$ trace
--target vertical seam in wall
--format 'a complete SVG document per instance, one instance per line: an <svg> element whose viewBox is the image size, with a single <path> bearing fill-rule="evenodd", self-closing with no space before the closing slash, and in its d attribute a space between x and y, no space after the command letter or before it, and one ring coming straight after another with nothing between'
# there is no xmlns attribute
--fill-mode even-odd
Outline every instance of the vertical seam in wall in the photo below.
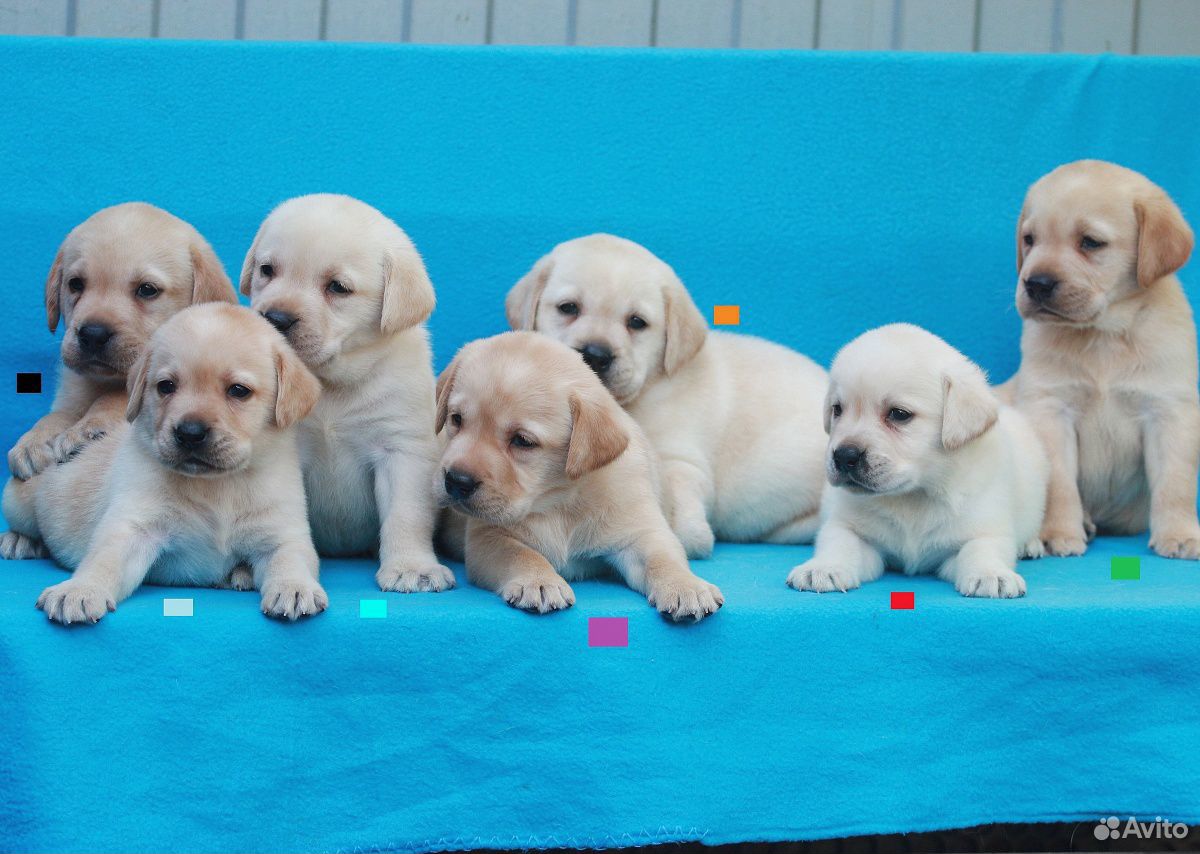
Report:
<svg viewBox="0 0 1200 854"><path fill-rule="evenodd" d="M974 16L972 36L972 52L979 52L980 48L982 8L982 0L975 0L974 5Z"/></svg>
<svg viewBox="0 0 1200 854"><path fill-rule="evenodd" d="M68 36L74 36L77 32L77 16L78 12L77 5L77 0L68 0L66 10L65 34Z"/></svg>
<svg viewBox="0 0 1200 854"><path fill-rule="evenodd" d="M651 5L650 40L650 46L654 47L658 45L658 24L659 0L652 0Z"/></svg>
<svg viewBox="0 0 1200 854"><path fill-rule="evenodd" d="M413 0L403 0L401 12L401 41L406 42L411 41L413 10Z"/></svg>
<svg viewBox="0 0 1200 854"><path fill-rule="evenodd" d="M820 30L821 18L822 0L815 0L814 4L813 19L813 25L812 42L811 47L815 50L819 48L820 40Z"/></svg>
<svg viewBox="0 0 1200 854"><path fill-rule="evenodd" d="M1132 37L1131 52L1137 55L1140 51L1140 29L1141 7L1141 0L1134 0L1133 11Z"/></svg>
<svg viewBox="0 0 1200 854"><path fill-rule="evenodd" d="M156 38L160 37L161 17L161 4L162 0L153 0L151 14L151 37Z"/></svg>
<svg viewBox="0 0 1200 854"><path fill-rule="evenodd" d="M568 45L575 46L577 39L578 7L578 0L568 0L567 13L567 31L566 36Z"/></svg>
<svg viewBox="0 0 1200 854"><path fill-rule="evenodd" d="M1058 53L1062 51L1063 41L1063 26L1064 0L1054 0L1051 12L1051 52Z"/></svg>
<svg viewBox="0 0 1200 854"><path fill-rule="evenodd" d="M730 34L730 48L736 48L740 47L741 37L742 15L742 0L732 0L731 9Z"/></svg>
<svg viewBox="0 0 1200 854"><path fill-rule="evenodd" d="M236 0L235 13L235 39L242 41L245 37L246 0Z"/></svg>
<svg viewBox="0 0 1200 854"><path fill-rule="evenodd" d="M326 40L328 31L328 24L329 0L321 0L319 12L318 40Z"/></svg>
<svg viewBox="0 0 1200 854"><path fill-rule="evenodd" d="M487 0L485 11L485 43L489 45L493 43L493 32L494 26L493 22L494 16L494 0Z"/></svg>
<svg viewBox="0 0 1200 854"><path fill-rule="evenodd" d="M901 49L902 39L902 30L903 8L904 0L893 0L892 5L891 22L890 49L896 51Z"/></svg>

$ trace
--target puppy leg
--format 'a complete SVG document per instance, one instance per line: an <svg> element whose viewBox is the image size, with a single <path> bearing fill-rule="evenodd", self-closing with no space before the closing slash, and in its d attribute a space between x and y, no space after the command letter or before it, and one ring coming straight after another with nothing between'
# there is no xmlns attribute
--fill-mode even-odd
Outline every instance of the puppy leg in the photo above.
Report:
<svg viewBox="0 0 1200 854"><path fill-rule="evenodd" d="M454 573L438 562L433 550L434 525L437 511L429 486L436 463L431 449L426 452L403 453L393 452L386 455L375 470L375 493L381 523L380 542L380 567L375 578L381 589L402 592L437 592L455 587Z"/></svg>
<svg viewBox="0 0 1200 854"><path fill-rule="evenodd" d="M646 532L636 537L632 545L614 554L613 559L618 571L630 587L646 596L650 604L662 614L677 622L688 619L697 622L718 610L724 603L723 595L716 586L695 575L688 566L686 556L681 545L666 525L660 529Z"/></svg>
<svg viewBox="0 0 1200 854"><path fill-rule="evenodd" d="M1145 427L1144 456L1151 496L1150 525L1150 546L1158 554L1168 558L1200 559L1200 522L1197 518L1197 477L1200 466L1200 409L1192 404L1159 413Z"/></svg>
<svg viewBox="0 0 1200 854"><path fill-rule="evenodd" d="M267 616L290 620L319 613L328 608L328 597L318 580L319 560L310 540L299 539L282 542L276 549L257 555L253 561L254 584L261 592L261 610Z"/></svg>
<svg viewBox="0 0 1200 854"><path fill-rule="evenodd" d="M576 601L573 591L544 556L515 538L501 528L484 524L472 519L468 521L466 539L466 565L469 579L476 585L496 593L512 606L520 609L545 613L570 607Z"/></svg>
<svg viewBox="0 0 1200 854"><path fill-rule="evenodd" d="M1074 427L1064 415L1058 412L1036 411L1030 417L1050 459L1051 467L1045 515L1040 534L1047 553L1058 556L1082 555L1086 551L1088 539L1084 510L1078 487L1078 441Z"/></svg>
<svg viewBox="0 0 1200 854"><path fill-rule="evenodd" d="M6 484L3 495L3 512L12 529L0 535L0 557L7 560L33 559L47 557L48 553L40 539L40 532L36 523L35 500L38 481L24 481L13 478Z"/></svg>
<svg viewBox="0 0 1200 854"><path fill-rule="evenodd" d="M817 535L814 557L793 569L787 579L787 584L798 590L808 590L818 592L847 591L879 578L884 570L884 560L880 553L848 527L836 521L830 521L821 527Z"/></svg>
<svg viewBox="0 0 1200 854"><path fill-rule="evenodd" d="M9 469L13 476L19 480L26 480L58 462L53 444L59 435L75 423L76 419L70 412L52 411L40 419L17 443L8 453L7 461Z"/></svg>
<svg viewBox="0 0 1200 854"><path fill-rule="evenodd" d="M238 591L247 591L255 589L254 583L253 569L245 563L239 563L232 568L229 574L217 587L223 589L230 589Z"/></svg>
<svg viewBox="0 0 1200 854"><path fill-rule="evenodd" d="M64 462L90 442L101 437L124 421L127 396L124 390L105 392L96 399L82 418L62 431L48 443L52 451L55 462Z"/></svg>
<svg viewBox="0 0 1200 854"><path fill-rule="evenodd" d="M692 463L676 459L663 459L664 488L668 494L666 503L670 510L671 528L684 546L687 558L707 558L711 556L716 539L706 516L713 499L714 487L711 476Z"/></svg>
<svg viewBox="0 0 1200 854"><path fill-rule="evenodd" d="M1025 580L1015 572L1017 548L1011 537L991 536L977 538L967 542L954 557L946 561L938 570L937 576L953 583L963 596L994 598L1014 598L1024 596L1026 591Z"/></svg>
<svg viewBox="0 0 1200 854"><path fill-rule="evenodd" d="M774 544L808 544L814 541L820 526L820 515L818 510L805 515L802 515L772 531L762 541Z"/></svg>

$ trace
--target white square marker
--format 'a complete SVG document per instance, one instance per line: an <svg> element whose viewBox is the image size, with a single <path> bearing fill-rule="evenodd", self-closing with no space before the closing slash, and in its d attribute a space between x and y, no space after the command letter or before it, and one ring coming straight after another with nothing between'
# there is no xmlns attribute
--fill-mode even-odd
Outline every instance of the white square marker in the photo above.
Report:
<svg viewBox="0 0 1200 854"><path fill-rule="evenodd" d="M193 599L189 598L163 598L163 617L193 617Z"/></svg>

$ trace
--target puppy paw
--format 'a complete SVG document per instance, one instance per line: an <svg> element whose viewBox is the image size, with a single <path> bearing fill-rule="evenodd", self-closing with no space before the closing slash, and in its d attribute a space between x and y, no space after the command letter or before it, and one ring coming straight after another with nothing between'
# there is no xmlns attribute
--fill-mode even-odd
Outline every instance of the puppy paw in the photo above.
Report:
<svg viewBox="0 0 1200 854"><path fill-rule="evenodd" d="M438 592L454 588L456 583L453 573L447 568L436 563L424 565L395 565L381 566L376 575L376 580L381 590L406 593L419 592Z"/></svg>
<svg viewBox="0 0 1200 854"><path fill-rule="evenodd" d="M712 556L715 542L715 535L706 520L702 518L695 518L678 521L675 533L682 544L689 559L706 559Z"/></svg>
<svg viewBox="0 0 1200 854"><path fill-rule="evenodd" d="M856 572L845 567L819 562L814 559L793 568L787 579L787 584L798 590L814 591L819 593L837 591L846 592L861 586L861 582Z"/></svg>
<svg viewBox="0 0 1200 854"><path fill-rule="evenodd" d="M1200 559L1200 527L1185 525L1153 533L1148 544L1161 557L1194 560Z"/></svg>
<svg viewBox="0 0 1200 854"><path fill-rule="evenodd" d="M67 461L89 443L104 436L107 431L107 425L101 421L88 421L81 422L62 432L48 443L52 455L55 463L61 463Z"/></svg>
<svg viewBox="0 0 1200 854"><path fill-rule="evenodd" d="M293 621L301 617L314 615L328 608L328 597L319 583L314 579L298 575L265 580L262 589L261 608L264 615Z"/></svg>
<svg viewBox="0 0 1200 854"><path fill-rule="evenodd" d="M1086 541L1090 543L1094 540L1097 534L1097 527L1093 521L1089 514L1085 514L1083 525L1085 534Z"/></svg>
<svg viewBox="0 0 1200 854"><path fill-rule="evenodd" d="M1088 539L1086 530L1082 524L1072 529L1057 527L1045 527L1040 534L1046 554L1056 556L1077 556L1082 555L1086 552Z"/></svg>
<svg viewBox="0 0 1200 854"><path fill-rule="evenodd" d="M968 570L960 572L955 581L955 586L959 593L965 596L983 598L1016 598L1024 596L1026 592L1026 585L1022 576L1010 570Z"/></svg>
<svg viewBox="0 0 1200 854"><path fill-rule="evenodd" d="M7 560L18 560L44 558L48 556L48 552L42 543L38 540L13 531L7 531L0 535L0 558Z"/></svg>
<svg viewBox="0 0 1200 854"><path fill-rule="evenodd" d="M51 444L40 440L29 441L22 439L8 454L7 460L9 469L13 476L19 480L27 480L58 462Z"/></svg>
<svg viewBox="0 0 1200 854"><path fill-rule="evenodd" d="M1030 540L1020 549L1019 559L1037 559L1045 556L1046 552L1045 546L1040 537L1035 537Z"/></svg>
<svg viewBox="0 0 1200 854"><path fill-rule="evenodd" d="M36 606L45 612L50 620L66 625L76 623L94 624L109 612L117 609L112 593L100 585L73 578L47 588L42 592L37 601Z"/></svg>
<svg viewBox="0 0 1200 854"><path fill-rule="evenodd" d="M696 576L688 574L652 583L647 597L650 604L656 608L660 613L676 622L688 619L697 622L720 609L724 602L723 594L716 586Z"/></svg>
<svg viewBox="0 0 1200 854"><path fill-rule="evenodd" d="M567 582L558 576L536 575L520 577L509 581L500 589L499 594L508 604L523 610L544 613L568 608L575 603L575 595Z"/></svg>
<svg viewBox="0 0 1200 854"><path fill-rule="evenodd" d="M229 576L218 586L222 588L240 591L250 591L254 589L254 583L252 570L244 564L237 564L230 572Z"/></svg>

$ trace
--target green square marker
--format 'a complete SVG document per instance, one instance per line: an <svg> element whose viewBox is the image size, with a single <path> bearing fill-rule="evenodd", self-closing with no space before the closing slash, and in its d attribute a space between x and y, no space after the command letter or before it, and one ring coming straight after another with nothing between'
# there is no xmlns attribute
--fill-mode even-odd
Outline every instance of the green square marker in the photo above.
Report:
<svg viewBox="0 0 1200 854"><path fill-rule="evenodd" d="M360 599L360 618L387 618L387 599Z"/></svg>
<svg viewBox="0 0 1200 854"><path fill-rule="evenodd" d="M1140 557L1113 557L1111 560L1111 580L1140 580Z"/></svg>

